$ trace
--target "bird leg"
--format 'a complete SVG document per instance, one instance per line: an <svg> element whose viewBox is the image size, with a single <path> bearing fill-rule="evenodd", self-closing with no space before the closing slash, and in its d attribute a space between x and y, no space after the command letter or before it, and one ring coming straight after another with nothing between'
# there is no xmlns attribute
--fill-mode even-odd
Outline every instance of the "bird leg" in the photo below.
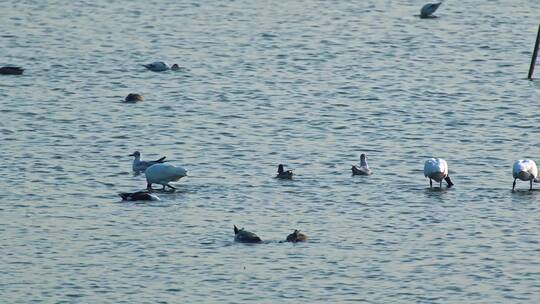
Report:
<svg viewBox="0 0 540 304"><path fill-rule="evenodd" d="M430 188L432 188L432 180L430 177L429 182L430 180Z"/></svg>
<svg viewBox="0 0 540 304"><path fill-rule="evenodd" d="M512 190L514 193L515 189L514 191L515 187L517 178L515 180L514 178Z"/></svg>
<svg viewBox="0 0 540 304"><path fill-rule="evenodd" d="M167 186L174 190L176 190L176 188L168 184L167 185ZM164 187L165 189L165 186Z"/></svg>
<svg viewBox="0 0 540 304"><path fill-rule="evenodd" d="M440 183L440 189L442 189L442 180L438 183Z"/></svg>
<svg viewBox="0 0 540 304"><path fill-rule="evenodd" d="M529 191L532 191L533 190L532 186L533 182L533 179L531 179L530 182L530 187Z"/></svg>
<svg viewBox="0 0 540 304"><path fill-rule="evenodd" d="M153 190L152 187L152 183L147 183L147 190L151 192Z"/></svg>

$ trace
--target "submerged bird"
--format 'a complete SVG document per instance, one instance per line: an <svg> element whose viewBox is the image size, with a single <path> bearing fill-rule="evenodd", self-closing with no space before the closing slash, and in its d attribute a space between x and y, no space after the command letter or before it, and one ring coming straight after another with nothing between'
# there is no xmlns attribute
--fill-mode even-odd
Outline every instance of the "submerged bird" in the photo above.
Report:
<svg viewBox="0 0 540 304"><path fill-rule="evenodd" d="M360 157L360 166L358 167L354 165L353 165L351 169L352 171L352 175L370 175L373 173L372 172L369 168L367 161L367 157L365 154L361 154Z"/></svg>
<svg viewBox="0 0 540 304"><path fill-rule="evenodd" d="M432 188L432 179L439 183L442 189L442 182L443 178L446 181L449 188L454 185L449 176L448 175L448 166L445 160L440 158L431 158L426 160L424 166L424 175L429 178L430 182L430 188Z"/></svg>
<svg viewBox="0 0 540 304"><path fill-rule="evenodd" d="M150 193L146 191L137 191L139 192L127 193L120 193L119 196L125 201L155 201L160 200L159 197L154 194Z"/></svg>
<svg viewBox="0 0 540 304"><path fill-rule="evenodd" d="M164 191L166 186L172 189L177 189L169 184L169 182L177 181L181 178L187 176L187 170L182 167L172 165L163 163L158 163L148 167L145 172L147 183L147 189L151 192L153 183L163 185L163 189Z"/></svg>
<svg viewBox="0 0 540 304"><path fill-rule="evenodd" d="M287 242L303 242L307 241L307 236L299 231L295 229L293 233L289 234L286 239Z"/></svg>
<svg viewBox="0 0 540 304"><path fill-rule="evenodd" d="M127 95L124 101L125 102L129 103L133 103L141 101L145 100L144 99L144 97L140 94L135 93L131 93Z"/></svg>
<svg viewBox="0 0 540 304"><path fill-rule="evenodd" d="M532 185L533 181L538 183L538 172L536 164L533 160L526 159L524 160L516 160L513 164L512 172L514 180L513 184L512 191L514 191L516 184L516 180L519 179L523 181L530 181L530 191L532 191Z"/></svg>
<svg viewBox="0 0 540 304"><path fill-rule="evenodd" d="M148 64L144 64L143 66L152 71L156 72L160 72L169 70L178 70L181 68L177 65L179 64L174 64L171 66L167 63L163 61L158 61Z"/></svg>
<svg viewBox="0 0 540 304"><path fill-rule="evenodd" d="M0 67L0 74L5 75L19 75L23 74L24 69L20 67L8 66L4 66L6 67Z"/></svg>
<svg viewBox="0 0 540 304"><path fill-rule="evenodd" d="M442 1L438 3L429 3L424 5L421 9L420 17L423 18L431 18L436 17L431 15L438 9L438 8L442 3Z"/></svg>
<svg viewBox="0 0 540 304"><path fill-rule="evenodd" d="M235 240L236 242L247 243L259 243L263 241L255 234L251 232L244 230L244 228L240 229L239 229L234 225Z"/></svg>
<svg viewBox="0 0 540 304"><path fill-rule="evenodd" d="M293 174L292 169L288 170L285 171L283 166L284 165L280 164L278 166L278 173L276 176L276 178L283 179L291 179L293 178Z"/></svg>
<svg viewBox="0 0 540 304"><path fill-rule="evenodd" d="M142 172L143 172L149 167L155 164L162 163L166 162L165 161L165 156L160 158L160 159L153 161L141 161L140 156L141 158L141 155L139 151L135 151L135 152L127 156L133 156L134 158L132 166L132 170L137 173Z"/></svg>

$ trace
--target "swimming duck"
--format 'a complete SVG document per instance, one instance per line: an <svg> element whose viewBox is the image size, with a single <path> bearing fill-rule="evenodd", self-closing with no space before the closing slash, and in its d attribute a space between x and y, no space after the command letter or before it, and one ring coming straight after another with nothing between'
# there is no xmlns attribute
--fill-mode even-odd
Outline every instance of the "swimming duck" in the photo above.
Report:
<svg viewBox="0 0 540 304"><path fill-rule="evenodd" d="M144 99L144 97L142 95L134 93L129 93L131 94L128 94L124 101L125 102L129 103L133 103L141 101L145 100Z"/></svg>
<svg viewBox="0 0 540 304"><path fill-rule="evenodd" d="M438 3L429 3L424 5L421 9L420 17L423 18L431 18L436 17L431 15L438 9L438 8L442 3L442 1Z"/></svg>
<svg viewBox="0 0 540 304"><path fill-rule="evenodd" d="M234 225L235 240L236 242L247 243L259 243L263 241L255 234L251 232L243 230L245 228L239 229Z"/></svg>
<svg viewBox="0 0 540 304"><path fill-rule="evenodd" d="M163 61L158 61L148 64L144 64L143 66L152 71L156 72L160 72L169 70L178 70L181 68L177 65L179 64L174 64L171 66L167 63Z"/></svg>
<svg viewBox="0 0 540 304"><path fill-rule="evenodd" d="M448 166L445 160L440 158L431 158L426 160L424 166L424 175L429 178L430 182L430 188L432 188L432 179L439 183L442 189L442 182L443 178L446 181L449 188L454 185L449 176L448 175Z"/></svg>
<svg viewBox="0 0 540 304"><path fill-rule="evenodd" d="M119 196L125 201L155 201L160 200L159 197L154 194L150 193L146 191L137 191L139 192L127 193L120 193Z"/></svg>
<svg viewBox="0 0 540 304"><path fill-rule="evenodd" d="M19 75L23 74L24 69L20 67L8 66L4 66L6 67L0 67L0 74L5 75Z"/></svg>
<svg viewBox="0 0 540 304"><path fill-rule="evenodd" d="M148 167L145 171L145 174L147 182L147 188L150 192L152 189L152 184L156 183L157 184L163 185L163 189L164 191L166 186L174 190L176 188L170 185L169 182L177 181L181 178L187 176L187 170L182 167L178 166L174 166L169 164L163 163L158 163Z"/></svg>
<svg viewBox="0 0 540 304"><path fill-rule="evenodd" d="M132 166L132 170L137 173L142 172L143 172L149 167L155 164L160 163L164 163L166 158L165 156L160 158L160 159L153 161L141 161L140 159L141 155L139 151L135 151L135 152L127 156L133 156L134 158Z"/></svg>
<svg viewBox="0 0 540 304"><path fill-rule="evenodd" d="M361 154L360 157L360 167L353 165L351 169L352 169L352 175L370 175L373 173L372 172L369 168L367 161L367 157L365 154Z"/></svg>
<svg viewBox="0 0 540 304"><path fill-rule="evenodd" d="M300 230L294 230L294 232L288 235L286 239L287 242L303 242L307 241L307 236L299 231Z"/></svg>
<svg viewBox="0 0 540 304"><path fill-rule="evenodd" d="M278 166L278 173L276 176L276 178L283 179L291 179L293 178L293 174L292 169L285 171L283 166L284 165L280 164Z"/></svg>
<svg viewBox="0 0 540 304"><path fill-rule="evenodd" d="M514 191L516 184L516 180L519 179L523 181L530 181L530 191L532 191L532 185L533 181L538 183L538 172L536 164L533 160L526 159L524 160L516 160L513 164L512 172L514 180L513 183L512 191Z"/></svg>

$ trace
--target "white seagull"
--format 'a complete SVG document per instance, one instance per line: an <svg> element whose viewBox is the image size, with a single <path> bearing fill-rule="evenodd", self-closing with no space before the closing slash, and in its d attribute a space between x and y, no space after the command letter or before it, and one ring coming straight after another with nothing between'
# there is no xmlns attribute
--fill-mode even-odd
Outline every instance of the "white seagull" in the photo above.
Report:
<svg viewBox="0 0 540 304"><path fill-rule="evenodd" d="M367 161L367 157L365 154L361 154L360 157L360 167L353 165L351 169L352 171L352 175L370 175L373 173L372 172L369 168Z"/></svg>
<svg viewBox="0 0 540 304"><path fill-rule="evenodd" d="M177 181L181 178L187 176L187 170L182 167L172 165L163 163L159 163L151 166L146 169L145 174L147 182L147 189L151 191L153 183L163 185L163 190L165 190L166 185L172 189L177 189L169 184L169 182Z"/></svg>
<svg viewBox="0 0 540 304"><path fill-rule="evenodd" d="M152 71L156 72L160 72L170 70L168 69L174 70L178 70L181 68L177 65L179 64L174 64L171 66L167 63L163 61L158 61L148 64L144 64L143 66Z"/></svg>
<svg viewBox="0 0 540 304"><path fill-rule="evenodd" d="M132 166L132 170L136 173L144 172L147 168L155 164L165 162L165 157L163 157L157 160L153 161L141 161L140 156L141 158L141 155L139 151L135 151L135 152L129 155L129 156L133 156L134 158Z"/></svg>
<svg viewBox="0 0 540 304"><path fill-rule="evenodd" d="M452 187L454 185L448 175L448 167L447 163L444 159L438 158L431 158L426 160L424 166L424 173L425 177L429 178L430 182L430 188L432 188L432 179L439 183L442 189L442 180L444 179L449 187Z"/></svg>
<svg viewBox="0 0 540 304"><path fill-rule="evenodd" d="M519 179L523 181L530 181L530 191L532 191L532 185L533 181L538 183L538 172L536 164L533 160L526 159L524 160L516 160L513 164L512 172L514 180L512 190L513 192L516 184L516 180Z"/></svg>
<svg viewBox="0 0 540 304"><path fill-rule="evenodd" d="M420 17L422 18L426 18L435 17L431 15L438 9L438 8L442 3L442 1L438 3L429 3L424 5L421 9Z"/></svg>

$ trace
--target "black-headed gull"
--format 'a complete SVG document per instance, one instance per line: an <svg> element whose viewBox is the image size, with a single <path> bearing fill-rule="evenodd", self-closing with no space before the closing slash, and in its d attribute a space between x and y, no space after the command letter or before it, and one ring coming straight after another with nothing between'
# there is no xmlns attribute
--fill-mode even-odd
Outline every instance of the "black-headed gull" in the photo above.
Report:
<svg viewBox="0 0 540 304"><path fill-rule="evenodd" d="M366 154L361 154L360 157L360 166L358 167L354 165L353 165L351 169L352 171L352 175L370 175L373 173L372 172L369 168L367 161L367 157Z"/></svg>
<svg viewBox="0 0 540 304"><path fill-rule="evenodd" d="M145 172L146 169L151 166L155 164L162 163L164 163L166 157L161 157L160 159L153 161L141 161L141 155L139 151L135 151L135 152L129 155L129 156L133 156L134 158L132 166L132 170L136 173Z"/></svg>

